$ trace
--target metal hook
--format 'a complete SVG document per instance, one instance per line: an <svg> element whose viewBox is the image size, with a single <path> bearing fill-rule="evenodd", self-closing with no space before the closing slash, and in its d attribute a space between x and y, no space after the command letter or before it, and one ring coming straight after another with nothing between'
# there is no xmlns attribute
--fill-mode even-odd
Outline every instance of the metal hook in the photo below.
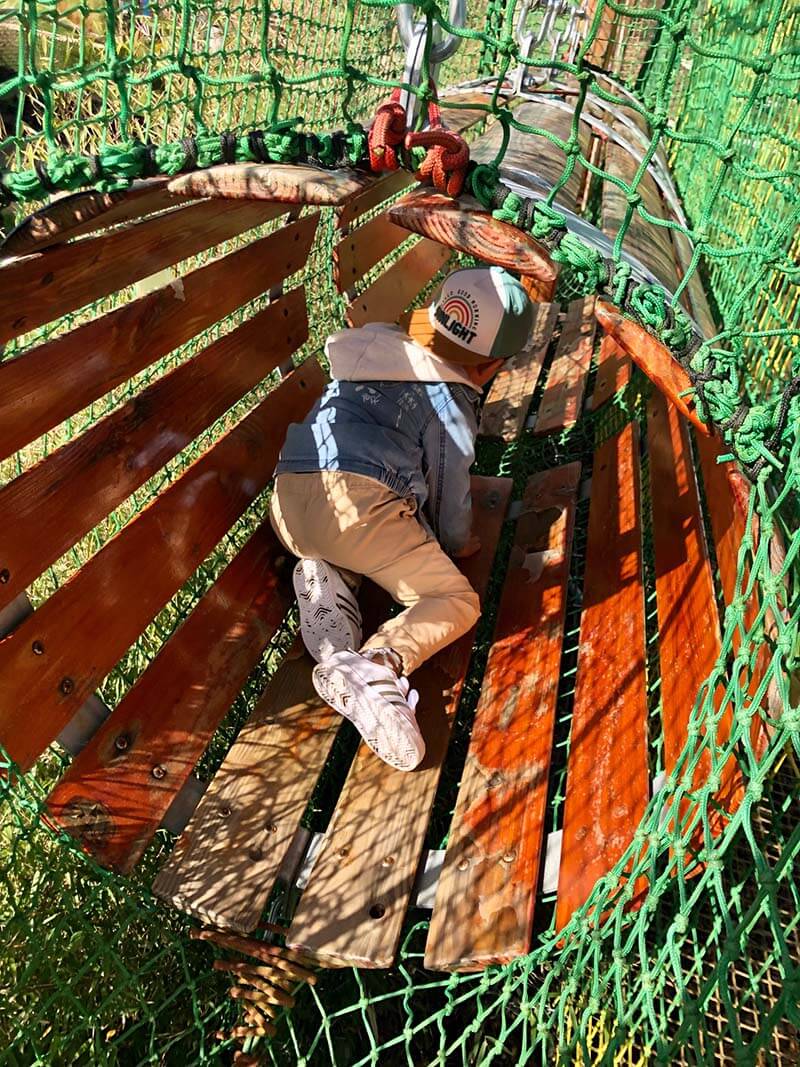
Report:
<svg viewBox="0 0 800 1067"><path fill-rule="evenodd" d="M427 42L428 25L425 19L413 22L413 3L396 4L396 14L399 33L406 52L406 58L403 79L404 83L416 87L420 85L423 59ZM434 40L430 51L429 64L431 78L435 79L436 69L442 61L455 53L461 43L461 38L455 34L443 33L439 24L433 26ZM456 30L464 27L466 20L466 0L449 0L449 22ZM400 103L405 108L408 127L412 129L419 103L417 95L404 89L400 96Z"/></svg>

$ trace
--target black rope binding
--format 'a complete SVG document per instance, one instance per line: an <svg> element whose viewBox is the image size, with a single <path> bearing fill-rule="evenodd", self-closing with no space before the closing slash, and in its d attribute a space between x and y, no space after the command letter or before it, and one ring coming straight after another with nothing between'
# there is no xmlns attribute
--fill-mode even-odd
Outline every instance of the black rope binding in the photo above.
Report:
<svg viewBox="0 0 800 1067"><path fill-rule="evenodd" d="M248 147L250 152L255 158L257 162L262 163L268 162L269 158L264 141L264 135L263 130L258 129L251 131L248 135Z"/></svg>
<svg viewBox="0 0 800 1067"><path fill-rule="evenodd" d="M220 140L222 159L223 163L228 164L232 164L236 162L236 155L237 139L235 134L229 131L220 134Z"/></svg>
<svg viewBox="0 0 800 1067"><path fill-rule="evenodd" d="M57 193L57 187L52 183L45 165L41 160L34 160L34 167L39 181L45 191L50 194Z"/></svg>
<svg viewBox="0 0 800 1067"><path fill-rule="evenodd" d="M191 137L186 137L181 140L181 145L184 152L184 170L192 170L196 169L198 160L198 148L195 138Z"/></svg>

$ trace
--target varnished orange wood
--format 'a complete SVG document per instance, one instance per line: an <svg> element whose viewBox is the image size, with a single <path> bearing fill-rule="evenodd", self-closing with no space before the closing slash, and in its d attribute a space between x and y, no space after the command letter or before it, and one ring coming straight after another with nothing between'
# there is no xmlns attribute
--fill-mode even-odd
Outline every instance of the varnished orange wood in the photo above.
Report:
<svg viewBox="0 0 800 1067"><path fill-rule="evenodd" d="M595 324L593 315L594 297L585 297L570 302L566 317L541 400L534 429L536 436L567 429L575 424L582 412L583 400L594 346Z"/></svg>
<svg viewBox="0 0 800 1067"><path fill-rule="evenodd" d="M650 797L646 735L647 712L638 425L630 424L599 447L594 457L578 665L570 740L556 918L557 929L563 928L575 910L585 902L598 879L611 869L629 845Z"/></svg>
<svg viewBox="0 0 800 1067"><path fill-rule="evenodd" d="M718 464L717 459L728 450L718 439L698 437L697 444L723 595L726 604L731 604L736 594L739 550L747 527L747 501L748 491L746 481L732 463ZM742 685L752 699L760 686L769 667L770 657L768 646L762 645L751 673L741 679ZM768 740L768 733L756 711L753 722L752 741L757 754L764 754ZM745 605L744 622L745 632L753 627L759 611L758 593L756 587ZM737 628L733 634L732 651L735 656L741 646L741 634ZM747 589L750 568L745 566L742 589ZM758 537L754 530L753 542L757 545Z"/></svg>
<svg viewBox="0 0 800 1067"><path fill-rule="evenodd" d="M531 275L544 284L554 283L558 272L547 249L521 230L496 219L475 200L466 196L457 200L420 186L403 197L387 209L387 217L397 225L439 242L449 248L466 253L484 261L518 271L522 274Z"/></svg>
<svg viewBox="0 0 800 1067"><path fill-rule="evenodd" d="M682 394L693 393L693 388L687 373L666 347L658 341L641 326L624 317L616 307L602 300L597 300L595 310L596 316L601 325L654 383L694 425L703 435L710 435L710 429L697 415L692 400Z"/></svg>
<svg viewBox="0 0 800 1067"><path fill-rule="evenodd" d="M284 616L289 600L281 591L275 563L286 555L269 527L262 527L251 538L72 764L49 797L48 808L54 819L75 836L102 865L127 873L137 863L173 799L190 774Z"/></svg>
<svg viewBox="0 0 800 1067"><path fill-rule="evenodd" d="M348 199L336 208L337 226L341 229L348 228L362 216L398 192L415 182L414 175L404 169L377 175L361 192Z"/></svg>
<svg viewBox="0 0 800 1067"><path fill-rule="evenodd" d="M68 245L59 245L38 254L13 261L0 268L0 287L4 296L0 308L0 344L120 289L280 215L286 207L270 203L228 203L216 201L202 201L82 242L79 248Z"/></svg>
<svg viewBox="0 0 800 1067"><path fill-rule="evenodd" d="M333 253L334 278L339 292L345 292L353 288L377 263L410 237L409 231L392 223L385 215L380 215L361 226L354 229L334 246Z"/></svg>
<svg viewBox="0 0 800 1067"><path fill-rule="evenodd" d="M301 287L154 382L139 395L0 489L0 567L8 578L0 587L0 608L10 601L86 533L296 350L309 336L304 291Z"/></svg>
<svg viewBox="0 0 800 1067"><path fill-rule="evenodd" d="M601 337L597 370L591 400L591 411L596 410L628 385L632 370L630 358L609 334L605 334Z"/></svg>
<svg viewBox="0 0 800 1067"><path fill-rule="evenodd" d="M406 252L373 283L351 302L346 311L347 322L352 326L360 326L372 322L394 323L421 291L445 265L450 257L449 249L430 241L422 240Z"/></svg>
<svg viewBox="0 0 800 1067"><path fill-rule="evenodd" d="M171 180L168 187L171 194L181 196L258 200L286 203L336 206L361 192L371 181L371 176L366 173L348 169L328 170L305 165L242 163L238 164L224 164L178 176Z"/></svg>
<svg viewBox="0 0 800 1067"><path fill-rule="evenodd" d="M103 192L93 190L80 192L54 200L20 222L8 235L0 246L0 254L18 256L29 255L78 236L83 236L109 226L132 220L177 205L167 188L168 177L136 181L128 189Z"/></svg>
<svg viewBox="0 0 800 1067"><path fill-rule="evenodd" d="M0 365L0 460L8 456L200 332L303 267L314 238L319 216L312 214L184 276L163 287Z"/></svg>
<svg viewBox="0 0 800 1067"><path fill-rule="evenodd" d="M424 965L434 971L471 971L506 962L529 951L535 898L540 867L556 701L559 681L568 572L580 464L574 464L532 476L527 485L500 604L496 633L487 664L431 922Z"/></svg>
<svg viewBox="0 0 800 1067"><path fill-rule="evenodd" d="M361 746L346 781L323 846L287 936L287 944L331 966L390 967L397 951L403 922L425 838L426 828L472 648L472 630L417 670L410 681L419 692L418 718L427 748L425 759L413 774L398 771L382 763L365 745ZM485 593L511 487L508 479L477 478L473 480L474 522L483 547L477 556L457 562L481 596Z"/></svg>
<svg viewBox="0 0 800 1067"><path fill-rule="evenodd" d="M0 644L0 742L22 769L27 769L54 738L165 603L175 593L269 481L288 422L301 420L323 388L324 376L317 362L299 367L250 414L221 439L96 554L67 582Z"/></svg>
<svg viewBox="0 0 800 1067"><path fill-rule="evenodd" d="M704 540L697 487L686 427L674 407L659 393L653 393L648 403L648 446L653 517L653 541L657 599L665 772L671 774L686 743L689 719L701 685L707 680L717 659L721 645L718 614L709 559ZM734 758L721 771L722 787L715 800L728 813L737 808L742 796L742 779ZM692 787L699 788L707 781L712 769L708 749L702 755L692 777ZM728 740L731 725L729 714L718 726L711 748L717 749ZM723 816L715 810L711 815L712 832L721 831ZM683 805L682 816L692 815L689 802Z"/></svg>

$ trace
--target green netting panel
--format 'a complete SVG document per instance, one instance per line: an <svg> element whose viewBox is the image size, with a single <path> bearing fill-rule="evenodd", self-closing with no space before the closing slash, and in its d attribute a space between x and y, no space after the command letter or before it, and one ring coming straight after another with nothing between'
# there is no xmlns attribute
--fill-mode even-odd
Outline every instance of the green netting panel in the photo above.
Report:
<svg viewBox="0 0 800 1067"><path fill-rule="evenodd" d="M524 58L539 82L555 79L570 88L577 113L589 92L638 111L649 132L647 158L663 150L681 196L686 222L665 224L688 234L720 331L698 350L688 345L688 321L658 287L634 287L628 309L685 358L705 389L705 410L754 477L750 529L740 549L738 593L725 613L722 655L697 701L682 759L652 802L626 855L562 932L555 932L553 898L539 899L532 955L476 976L444 977L424 970L425 913L410 914L399 961L390 972L326 972L316 988L305 987L259 1055L276 1064L567 1063L799 1062L798 827L798 485L800 481L797 228L800 174L797 96L800 85L800 8L791 0L595 0L578 16L569 4L529 4L526 27L533 34L546 18L565 37L553 56L549 37L523 57L514 32L522 5L505 0L469 4L465 28L450 26L444 6L429 0L414 11L460 36L462 46L438 73L439 87L477 79L497 92ZM0 10L0 138L7 220L46 198L48 187L120 186L145 172L151 143L160 170L170 173L221 159L220 133L236 132L238 159L249 159L247 132L263 129L274 159L330 158L330 131L344 130L351 163L364 162L364 125L402 75L403 58L391 5L382 0L338 2L88 2L20 0ZM26 776L5 765L1 841L0 1063L227 1063L232 1049L214 1035L237 1017L208 948L187 939L188 921L153 901L148 886L172 844L161 831L134 875L124 880L99 869L43 819L43 801L67 759L54 749ZM562 293L621 293L627 281L620 257L634 213L648 217L637 193L639 174L629 186L581 155L575 120L571 138L555 142L563 155L562 186L579 158L593 176L589 218L605 181L621 183L629 203L611 265L563 232L552 196L530 216L514 200L497 201L498 172L471 173L471 188L494 212L547 240L563 267ZM627 421L642 420L645 385L639 375L616 401L557 439L481 446L478 469L513 476L518 494L529 473L579 457L588 469L595 446ZM101 689L110 706L117 703L262 517L266 499L259 499L136 643ZM269 380L247 397L37 582L30 596L39 603L271 387ZM430 831L431 847L446 839L511 534L507 529ZM578 511L548 828L560 826L578 631L587 506ZM3 464L0 479L8 481L195 351L201 337ZM333 219L327 211L303 280L309 289L313 352L344 311L330 279ZM292 638L291 618L254 672L200 766L211 775ZM745 799L719 838L708 831L721 769L734 752L745 772ZM660 771L657 629L647 571L651 769ZM3 359L110 306L103 302L7 347ZM323 828L336 791L322 785L305 822ZM758 759L750 730L755 717L771 720L770 746ZM533 140L553 136L500 112L498 97L487 109ZM693 771L704 750L711 756L711 777L693 790ZM698 827L704 843L701 868L690 871L689 843ZM205 339L227 330L261 306L258 301L210 330ZM641 909L628 908L639 875L650 885ZM746 626L745 605L754 589L760 597L759 616ZM717 724L730 710L735 729L724 741ZM291 909L290 899L275 902L274 915ZM753 675L762 653L769 669Z"/></svg>

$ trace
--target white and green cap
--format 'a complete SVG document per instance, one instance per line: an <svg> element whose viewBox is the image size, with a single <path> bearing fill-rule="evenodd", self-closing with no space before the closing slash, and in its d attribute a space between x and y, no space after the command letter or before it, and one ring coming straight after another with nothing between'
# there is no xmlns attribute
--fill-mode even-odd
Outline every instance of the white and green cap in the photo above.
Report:
<svg viewBox="0 0 800 1067"><path fill-rule="evenodd" d="M459 269L447 276L438 297L428 308L430 324L435 332L431 347L444 358L467 364L478 364L486 360L506 359L520 352L528 342L533 320L533 309L529 296L519 280L501 267ZM441 345L439 337L454 344Z"/></svg>

